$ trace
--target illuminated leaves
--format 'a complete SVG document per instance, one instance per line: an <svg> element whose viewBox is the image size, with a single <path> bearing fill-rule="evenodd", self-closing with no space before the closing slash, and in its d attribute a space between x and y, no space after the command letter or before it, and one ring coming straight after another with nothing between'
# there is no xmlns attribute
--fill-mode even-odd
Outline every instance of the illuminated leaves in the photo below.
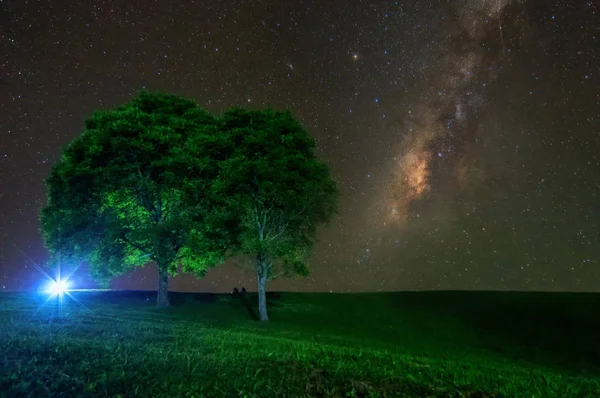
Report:
<svg viewBox="0 0 600 398"><path fill-rule="evenodd" d="M42 212L42 227L47 245L54 257L62 256L70 259L89 261L91 273L101 282L152 261L175 275L179 263L183 263L186 270L202 274L210 266L223 259L221 252L228 246L218 239L229 235L212 233L208 242L204 234L212 231L206 223L220 219L211 215L212 206L204 192L218 169L213 163L209 144L217 132L215 119L192 101L171 95L159 93L142 93L129 103L115 109L97 112L85 122L86 130L64 151L61 161L55 165L47 182L49 199L48 205Z"/></svg>

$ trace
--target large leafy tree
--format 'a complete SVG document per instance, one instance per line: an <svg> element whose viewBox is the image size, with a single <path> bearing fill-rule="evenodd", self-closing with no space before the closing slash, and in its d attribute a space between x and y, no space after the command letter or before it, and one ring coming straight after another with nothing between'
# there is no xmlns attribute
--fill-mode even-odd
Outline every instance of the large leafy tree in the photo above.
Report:
<svg viewBox="0 0 600 398"><path fill-rule="evenodd" d="M213 188L228 214L237 214L239 231L235 251L238 255L251 256L254 260L254 269L257 276L260 320L268 320L266 301L266 282L279 275L308 274L308 257L316 239L317 227L321 224L328 222L337 209L338 192L327 165L317 159L314 153L315 142L309 135L306 129L287 112L268 110L253 111L234 109L224 114L221 120L221 128L228 137L227 141L231 147L226 159L221 162L221 172Z"/></svg>
<svg viewBox="0 0 600 398"><path fill-rule="evenodd" d="M111 278L153 261L157 265L159 279L157 301L158 306L168 306L168 277L177 273L179 264L186 271L203 275L209 267L223 261L233 233L223 212L212 205L208 192L218 169L217 158L220 148L228 148L219 132L216 120L193 101L168 94L144 92L124 106L94 113L86 122L84 132L65 149L60 160L53 168L47 182L48 203L41 213L42 232L51 254L51 264L60 261L88 262L92 276L102 283L108 282Z"/></svg>

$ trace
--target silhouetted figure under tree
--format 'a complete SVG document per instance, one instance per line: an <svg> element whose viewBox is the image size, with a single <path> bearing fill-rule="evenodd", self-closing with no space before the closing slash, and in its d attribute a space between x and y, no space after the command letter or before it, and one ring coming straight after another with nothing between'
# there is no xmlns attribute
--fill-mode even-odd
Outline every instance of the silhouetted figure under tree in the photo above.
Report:
<svg viewBox="0 0 600 398"><path fill-rule="evenodd" d="M233 289L232 296L235 298L239 298L242 302L242 303L249 313L253 320L257 320L259 319L247 298L246 294L247 292L245 288L246 287L242 287L241 291L236 288Z"/></svg>

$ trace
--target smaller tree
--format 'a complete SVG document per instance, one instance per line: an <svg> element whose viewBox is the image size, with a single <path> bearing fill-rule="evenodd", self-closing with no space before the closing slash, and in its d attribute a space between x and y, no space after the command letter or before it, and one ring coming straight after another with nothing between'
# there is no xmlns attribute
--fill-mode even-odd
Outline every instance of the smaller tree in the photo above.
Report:
<svg viewBox="0 0 600 398"><path fill-rule="evenodd" d="M266 300L266 282L280 275L308 275L308 257L316 239L317 226L328 222L337 210L338 200L338 190L327 165L317 159L314 153L315 143L306 130L290 113L270 110L252 111L235 109L226 113L221 119L221 128L226 134L231 146L226 159L221 162L221 171L213 188L215 195L230 215L237 215L239 234L235 251L238 255L253 256L257 279L260 320L268 320Z"/></svg>

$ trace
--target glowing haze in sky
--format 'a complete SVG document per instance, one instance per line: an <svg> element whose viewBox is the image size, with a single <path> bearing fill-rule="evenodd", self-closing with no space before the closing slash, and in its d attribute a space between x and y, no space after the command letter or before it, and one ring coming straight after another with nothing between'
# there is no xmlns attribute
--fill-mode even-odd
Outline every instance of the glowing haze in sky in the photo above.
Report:
<svg viewBox="0 0 600 398"><path fill-rule="evenodd" d="M342 192L341 213L330 226L321 230L309 278L271 283L271 289L338 292L419 289L600 290L600 117L600 56L599 5L593 1L492 0L422 1L187 1L164 3L97 1L90 3L55 0L34 2L2 2L0 8L0 288L8 290L37 287L44 278L17 248L42 265L47 255L38 232L38 212L45 200L43 181L64 146L81 132L84 120L94 110L123 104L141 88L165 90L195 99L216 114L232 106L289 108L317 139L319 156L329 164ZM230 291L235 286L254 290L254 275L239 271L232 262L210 272L202 281L186 274L173 279L171 289L187 291ZM156 270L150 266L114 280L115 288L156 289ZM83 267L72 276L73 285L93 286Z"/></svg>

